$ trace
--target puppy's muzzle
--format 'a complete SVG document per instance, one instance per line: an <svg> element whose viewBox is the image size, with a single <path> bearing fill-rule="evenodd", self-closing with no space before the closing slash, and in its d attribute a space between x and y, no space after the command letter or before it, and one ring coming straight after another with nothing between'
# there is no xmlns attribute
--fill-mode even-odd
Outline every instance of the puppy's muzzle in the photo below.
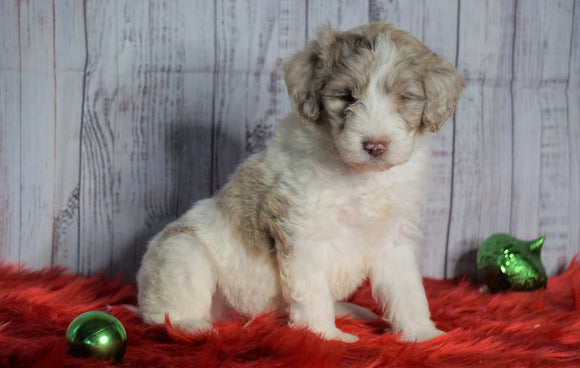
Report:
<svg viewBox="0 0 580 368"><path fill-rule="evenodd" d="M369 154L374 157L377 157L381 155L386 151L387 147L387 143L383 140L371 140L363 142L363 149Z"/></svg>

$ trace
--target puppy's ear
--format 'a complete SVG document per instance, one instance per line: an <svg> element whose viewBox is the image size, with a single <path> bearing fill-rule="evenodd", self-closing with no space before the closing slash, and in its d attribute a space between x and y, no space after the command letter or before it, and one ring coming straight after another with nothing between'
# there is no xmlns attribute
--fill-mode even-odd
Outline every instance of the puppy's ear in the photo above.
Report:
<svg viewBox="0 0 580 368"><path fill-rule="evenodd" d="M430 66L430 70L424 78L424 86L427 99L422 118L422 126L432 132L437 132L445 121L452 115L462 89L465 85L464 79L455 68L455 67L445 60L433 54L434 59Z"/></svg>
<svg viewBox="0 0 580 368"><path fill-rule="evenodd" d="M315 123L319 123L321 112L321 104L319 92L322 87L322 78L320 71L324 68L323 57L324 50L334 36L334 32L328 25L319 29L318 34L318 39L310 42L308 46L302 51L294 55L283 64L282 68L287 89L291 104L294 110L306 121Z"/></svg>

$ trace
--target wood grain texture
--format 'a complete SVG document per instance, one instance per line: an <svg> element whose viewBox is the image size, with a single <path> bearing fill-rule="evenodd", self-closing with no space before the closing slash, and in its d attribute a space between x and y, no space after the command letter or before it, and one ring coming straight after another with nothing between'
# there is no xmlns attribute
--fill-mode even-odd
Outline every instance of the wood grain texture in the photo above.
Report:
<svg viewBox="0 0 580 368"><path fill-rule="evenodd" d="M371 21L385 21L393 24L407 31L419 39L424 32L423 26L425 22L421 21L425 18L425 5L426 1L422 0L418 1L412 1L396 0L392 1L382 0L370 0L370 6L371 12L370 17ZM442 4L443 7L450 5L448 4Z"/></svg>
<svg viewBox="0 0 580 368"><path fill-rule="evenodd" d="M94 268L104 268L116 273L135 274L149 238L167 223L186 210L193 201L209 193L212 105L201 99L204 95L196 92L210 86L213 79L211 60L198 64L204 55L213 55L213 36L193 43L182 30L194 10L199 17L210 20L214 9L206 5L204 15L194 3L139 2L124 1L89 9L98 13L89 15L87 19L113 19L111 11L119 15L114 24L104 28L91 27L86 38L97 43L89 49L95 50L94 63L89 53L88 73L98 84L91 90L91 80L87 77L86 100L94 102L86 107L87 123L82 145L87 147L87 166L83 165L91 182L99 177L100 188L86 187L87 191L104 191L99 194L109 200L103 203L87 203L87 207L94 209L91 215L102 227L95 229L101 233L95 235L86 223L81 228L88 231L81 241L86 268L82 268L84 273L92 273ZM108 152L97 159L88 157L94 150ZM208 98L213 92L211 88L204 94ZM99 244L87 238L102 239ZM190 13L183 13L183 8L188 6ZM197 122L198 127L190 125L190 121ZM190 29L193 35L201 30ZM190 64L184 65L188 54ZM184 105L185 97L192 98ZM94 252L95 247L104 253Z"/></svg>
<svg viewBox="0 0 580 368"><path fill-rule="evenodd" d="M19 102L20 90L20 72L4 70L0 74L0 120L3 124L0 130L0 244L0 258L16 262L20 260L20 174L21 169L20 162L20 106Z"/></svg>
<svg viewBox="0 0 580 368"><path fill-rule="evenodd" d="M514 136L513 193L511 225L513 234L524 238L534 238L542 235L546 237L542 258L548 273L553 274L567 265L569 257L563 256L578 250L578 239L568 221L575 218L570 202L575 197L571 186L579 187L571 181L572 170L564 169L572 164L573 151L569 137L574 135L568 122L568 103L566 95L566 85L569 78L570 56L570 39L562 40L564 34L572 34L573 1L552 2L543 1L517 7L516 18L513 92L514 96L514 119L513 126Z"/></svg>
<svg viewBox="0 0 580 368"><path fill-rule="evenodd" d="M112 259L111 272L115 273L122 272L134 273L137 268L136 246L140 245L144 246L150 234L146 230L146 220L150 210L157 204L156 195L164 197L164 183L173 179L165 172L168 163L157 160L154 170L154 180L158 186L157 191L149 191L149 162L157 154L163 155L166 151L164 144L164 129L159 135L159 125L165 123L161 120L155 121L152 115L154 109L164 109L163 99L157 100L158 96L164 93L164 87L158 84L157 65L153 63L154 33L159 31L152 26L154 12L149 2L116 1L118 20L115 36L115 41L117 56L117 93L112 109L114 118L111 122L113 137L113 176L113 187L112 226L113 236L111 254ZM172 206L175 202L166 197L163 206ZM161 58L166 50L160 48L159 53ZM157 149L161 152L154 152L153 146L163 146ZM162 77L170 77L171 73L164 73ZM153 202L149 208L147 201Z"/></svg>
<svg viewBox="0 0 580 368"><path fill-rule="evenodd" d="M63 0L54 2L54 29L56 101L55 134L55 177L54 195L55 205L53 217L53 225L52 264L67 266L73 273L78 271L80 171L80 137L83 101L84 70L86 62L86 54L84 12L84 3L74 0Z"/></svg>
<svg viewBox="0 0 580 368"><path fill-rule="evenodd" d="M116 0L104 1L86 1L85 17L87 37L87 60L85 80L81 137L81 161L79 218L80 224L79 245L79 271L85 275L112 269L114 236L114 221L113 212L115 196L114 148L117 95L119 87L117 39L119 16Z"/></svg>
<svg viewBox="0 0 580 368"><path fill-rule="evenodd" d="M565 269L569 262L567 255L580 251L580 240L570 237L570 221L574 221L569 210L569 204L572 197L572 185L579 191L580 184L571 182L570 171L565 168L570 167L570 132L568 128L568 109L566 91L566 85L569 78L569 62L571 50L571 37L562 39L562 34L571 35L573 18L574 0L554 2L548 1L539 4L545 7L537 10L544 13L543 25L545 30L542 41L543 51L541 58L543 64L540 91L541 118L542 122L540 197L540 231L548 240L541 256L548 273L554 274ZM576 226L580 228L580 221L576 218Z"/></svg>
<svg viewBox="0 0 580 368"><path fill-rule="evenodd" d="M319 1L309 1L307 11L308 16L307 33L307 39L310 40L316 38L316 29L323 25L329 25L336 29L344 31L369 22L369 0L339 0L335 1L329 0Z"/></svg>
<svg viewBox="0 0 580 368"><path fill-rule="evenodd" d="M216 10L215 22L220 25L216 30L216 67L214 83L214 98L213 147L212 190L216 190L222 186L238 164L246 155L245 139L248 116L247 90L248 82L248 75L256 67L249 69L258 55L251 55L252 48L249 40L252 34L257 30L257 19L249 16L258 9L251 9L251 4L247 1L220 0L215 2ZM258 7L267 6L273 2L261 2ZM257 44L253 43L254 49Z"/></svg>
<svg viewBox="0 0 580 368"><path fill-rule="evenodd" d="M55 96L54 53L53 3L44 1L20 1L19 6L20 45L21 67L20 112L20 234L21 238L19 260L33 267L40 267L51 264L52 254L54 193L55 147Z"/></svg>
<svg viewBox="0 0 580 368"><path fill-rule="evenodd" d="M174 157L180 161L178 189L177 216L183 213L197 200L210 196L212 187L212 131L214 111L213 103L214 99L215 43L215 2L202 0L193 1L185 0L180 3L181 7L177 19L184 28L180 47L183 51L183 84L180 113L176 128L172 133L174 144L173 149ZM189 18L195 13L198 21L192 22Z"/></svg>
<svg viewBox="0 0 580 368"><path fill-rule="evenodd" d="M453 147L454 140L455 116L452 116L443 126L439 132L431 137L432 154L427 187L427 201L423 210L423 231L425 236L423 249L421 269L425 276L440 278L445 278L445 261L447 257L447 249L452 189ZM454 1L441 2L435 3L430 1L425 3L424 25L420 40L426 44L430 49L455 65L457 58L457 54L458 3Z"/></svg>
<svg viewBox="0 0 580 368"><path fill-rule="evenodd" d="M487 2L484 7L480 1L463 1L460 5L458 55L458 69L466 78L467 84L456 110L455 138L453 176L453 190L446 271L447 277L476 273L475 253L479 245L489 235L496 232L509 232L511 191L512 140L511 131L512 112L510 87L512 75L512 66L514 19L514 2Z"/></svg>
<svg viewBox="0 0 580 368"><path fill-rule="evenodd" d="M265 143L271 138L275 123L284 113L289 111L289 106L283 90L280 83L281 75L279 68L283 56L288 55L284 47L295 46L290 42L286 32L291 22L300 22L305 25L304 2L287 1L278 3L273 2L232 1L223 0L216 2L216 23L221 26L217 28L216 39L216 76L214 80L215 98L213 169L213 190L223 185L238 163L250 154L264 148ZM287 15L281 18L279 14L293 14L292 18ZM302 35L297 34L299 40Z"/></svg>
<svg viewBox="0 0 580 368"><path fill-rule="evenodd" d="M441 131L431 136L432 155L427 188L427 201L423 210L423 231L424 235L421 270L424 275L441 278L445 276L445 265L451 200L453 153L454 117L452 117L443 126ZM373 0L370 5L373 10L373 21L384 21L395 24L409 31L433 51L454 64L456 59L457 31L457 19L458 7L456 1L441 1L435 2L429 1L422 3L404 1L386 2Z"/></svg>
<svg viewBox="0 0 580 368"><path fill-rule="evenodd" d="M26 262L36 268L58 263L85 274L107 271L133 276L150 235L221 186L244 157L265 147L278 121L291 110L279 67L284 59L304 46L322 23L344 30L371 21L386 20L410 32L437 53L456 64L468 82L455 114L432 139L433 153L424 218L425 243L422 270L426 276L449 277L474 271L473 253L481 241L493 232L507 231L523 239L546 235L543 259L550 275L558 272L580 249L580 13L577 0L504 1L292 0L268 1L244 0L177 0L56 0L0 1L0 259L11 262Z"/></svg>
<svg viewBox="0 0 580 368"><path fill-rule="evenodd" d="M568 81L566 91L568 112L568 137L570 156L570 187L569 210L569 245L565 256L567 259L571 255L580 253L580 147L580 3L576 0L574 3L574 15L572 28L568 75Z"/></svg>
<svg viewBox="0 0 580 368"><path fill-rule="evenodd" d="M20 114L21 79L20 40L19 14L18 3L14 1L0 2L0 13L2 17L0 24L0 46L1 50L0 65L0 258L14 262L18 262L21 236L20 229Z"/></svg>

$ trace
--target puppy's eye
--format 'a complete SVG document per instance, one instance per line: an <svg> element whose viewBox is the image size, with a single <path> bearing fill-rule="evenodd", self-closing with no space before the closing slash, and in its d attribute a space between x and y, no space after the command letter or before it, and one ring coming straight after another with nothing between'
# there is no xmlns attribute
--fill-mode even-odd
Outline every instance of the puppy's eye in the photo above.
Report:
<svg viewBox="0 0 580 368"><path fill-rule="evenodd" d="M351 105L357 102L358 100L357 98L353 97L351 93L341 96L342 99L350 105Z"/></svg>
<svg viewBox="0 0 580 368"><path fill-rule="evenodd" d="M399 95L399 101L403 103L409 102L408 101L412 98L408 95L403 94Z"/></svg>

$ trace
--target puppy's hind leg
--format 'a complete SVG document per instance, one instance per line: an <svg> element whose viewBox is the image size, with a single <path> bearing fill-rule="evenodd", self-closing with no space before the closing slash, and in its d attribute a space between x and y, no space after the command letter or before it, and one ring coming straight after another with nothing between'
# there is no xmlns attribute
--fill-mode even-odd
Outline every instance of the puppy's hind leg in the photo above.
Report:
<svg viewBox="0 0 580 368"><path fill-rule="evenodd" d="M172 325L191 331L199 331L211 328L211 317L212 297L216 290L216 275L204 246L199 241L193 232L182 231L166 236L171 230L171 224L165 231L155 238L144 257L142 265L137 277L139 292L138 296L139 304L144 321L149 324L155 324L164 323L167 314Z"/></svg>

